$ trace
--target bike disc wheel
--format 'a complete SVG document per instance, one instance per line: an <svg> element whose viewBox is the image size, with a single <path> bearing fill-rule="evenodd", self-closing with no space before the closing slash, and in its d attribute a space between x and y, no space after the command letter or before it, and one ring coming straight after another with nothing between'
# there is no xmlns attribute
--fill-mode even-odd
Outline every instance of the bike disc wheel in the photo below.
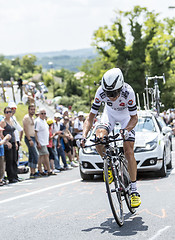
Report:
<svg viewBox="0 0 175 240"><path fill-rule="evenodd" d="M116 221L119 226L122 226L124 222L123 207L122 200L121 191L117 190L119 189L119 185L118 187L117 182L114 175L114 170L113 172L112 166L107 163L107 159L105 159L104 162L104 171L106 188L109 202L113 215ZM112 174L109 174L108 171L112 172L113 176L113 180L111 183L111 178L107 177Z"/></svg>

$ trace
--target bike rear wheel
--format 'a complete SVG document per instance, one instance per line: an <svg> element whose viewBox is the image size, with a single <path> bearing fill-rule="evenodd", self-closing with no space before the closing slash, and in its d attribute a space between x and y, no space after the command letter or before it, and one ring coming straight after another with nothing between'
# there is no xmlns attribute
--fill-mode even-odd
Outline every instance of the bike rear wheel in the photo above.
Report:
<svg viewBox="0 0 175 240"><path fill-rule="evenodd" d="M120 189L120 187L117 181L118 178L119 180L119 176L115 176L115 173L113 167L111 163L110 162L109 164L107 159L104 159L104 171L106 188L109 202L113 215L118 225L121 226L123 225L124 221L123 207L122 200L122 192L118 189ZM110 178L107 176L111 175L111 171L112 171L113 181L111 181L111 176Z"/></svg>

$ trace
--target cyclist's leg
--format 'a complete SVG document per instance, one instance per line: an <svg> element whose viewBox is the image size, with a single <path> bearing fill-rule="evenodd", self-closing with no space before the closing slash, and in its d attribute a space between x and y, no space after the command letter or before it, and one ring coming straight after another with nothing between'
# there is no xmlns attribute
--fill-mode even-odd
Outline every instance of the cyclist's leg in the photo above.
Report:
<svg viewBox="0 0 175 240"><path fill-rule="evenodd" d="M134 155L134 142L129 141L125 141L123 144L124 149L124 153L126 158L128 162L128 171L130 175L130 178L132 182L136 181L137 173L137 166L136 161Z"/></svg>
<svg viewBox="0 0 175 240"><path fill-rule="evenodd" d="M111 115L110 112L107 112L106 108L105 108L101 118L101 121L100 122L96 128L96 136L99 138L103 138L104 136L108 136L109 132L111 132L113 130L116 120L115 121L114 116ZM104 156L105 148L103 145L97 145L96 147L97 151L100 155L102 157Z"/></svg>
<svg viewBox="0 0 175 240"><path fill-rule="evenodd" d="M102 128L100 128L104 126L99 126L99 127L96 131L96 137L101 138L105 137L103 136L108 136L108 131L106 129ZM103 157L105 152L105 148L104 145L97 145L96 148L97 152L99 153L101 157Z"/></svg>

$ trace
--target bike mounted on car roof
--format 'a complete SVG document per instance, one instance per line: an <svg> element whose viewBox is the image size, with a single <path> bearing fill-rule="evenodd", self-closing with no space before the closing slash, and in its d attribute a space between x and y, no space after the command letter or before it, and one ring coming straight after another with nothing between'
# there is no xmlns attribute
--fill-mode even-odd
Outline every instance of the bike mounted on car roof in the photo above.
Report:
<svg viewBox="0 0 175 240"><path fill-rule="evenodd" d="M163 80L164 85L165 83L165 75L163 74L164 75L160 76L155 75L154 77L150 77L146 76L146 89L145 87L146 92L146 96L147 100L146 109L149 110L149 98L148 93L152 94L151 95L151 106L152 108L156 108L157 113L159 116L160 112L160 108L162 105L161 101L160 100L160 92L158 82L159 79ZM154 84L153 88L149 88L148 86L148 82L149 80L153 80L154 82Z"/></svg>
<svg viewBox="0 0 175 240"><path fill-rule="evenodd" d="M89 140L95 143L84 147L90 147L98 145L104 145L106 149L106 152L103 158L104 166L104 179L106 187L106 191L108 196L109 203L114 217L118 225L121 226L124 224L124 220L123 203L124 199L126 202L126 204L129 210L132 214L135 213L135 208L131 208L130 189L130 178L127 167L127 161L124 155L122 148L119 148L116 143L118 141L124 140L122 138L118 139L118 138L120 134L116 134L116 135L106 137L106 136L102 139L95 136L95 140ZM113 146L110 144L114 142Z"/></svg>

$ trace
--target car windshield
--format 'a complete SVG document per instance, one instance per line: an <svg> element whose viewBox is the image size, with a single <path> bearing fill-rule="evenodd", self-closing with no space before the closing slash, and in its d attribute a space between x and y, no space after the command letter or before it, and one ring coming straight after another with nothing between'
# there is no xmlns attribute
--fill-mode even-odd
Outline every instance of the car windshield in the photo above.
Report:
<svg viewBox="0 0 175 240"><path fill-rule="evenodd" d="M154 123L152 117L145 116L145 117L143 116L138 118L138 122L135 128L135 131L138 132L144 132L149 131L156 132L155 124ZM117 122L114 128L114 135L115 134L119 133L121 128L121 127L120 123ZM90 131L89 132L88 137L92 136L91 137L95 135L96 130L96 126ZM113 133L110 133L110 135L113 134Z"/></svg>
<svg viewBox="0 0 175 240"><path fill-rule="evenodd" d="M138 122L135 129L137 133L138 132L151 131L155 131L153 132L157 131L155 129L155 125L153 121L152 117L139 117L138 120Z"/></svg>

